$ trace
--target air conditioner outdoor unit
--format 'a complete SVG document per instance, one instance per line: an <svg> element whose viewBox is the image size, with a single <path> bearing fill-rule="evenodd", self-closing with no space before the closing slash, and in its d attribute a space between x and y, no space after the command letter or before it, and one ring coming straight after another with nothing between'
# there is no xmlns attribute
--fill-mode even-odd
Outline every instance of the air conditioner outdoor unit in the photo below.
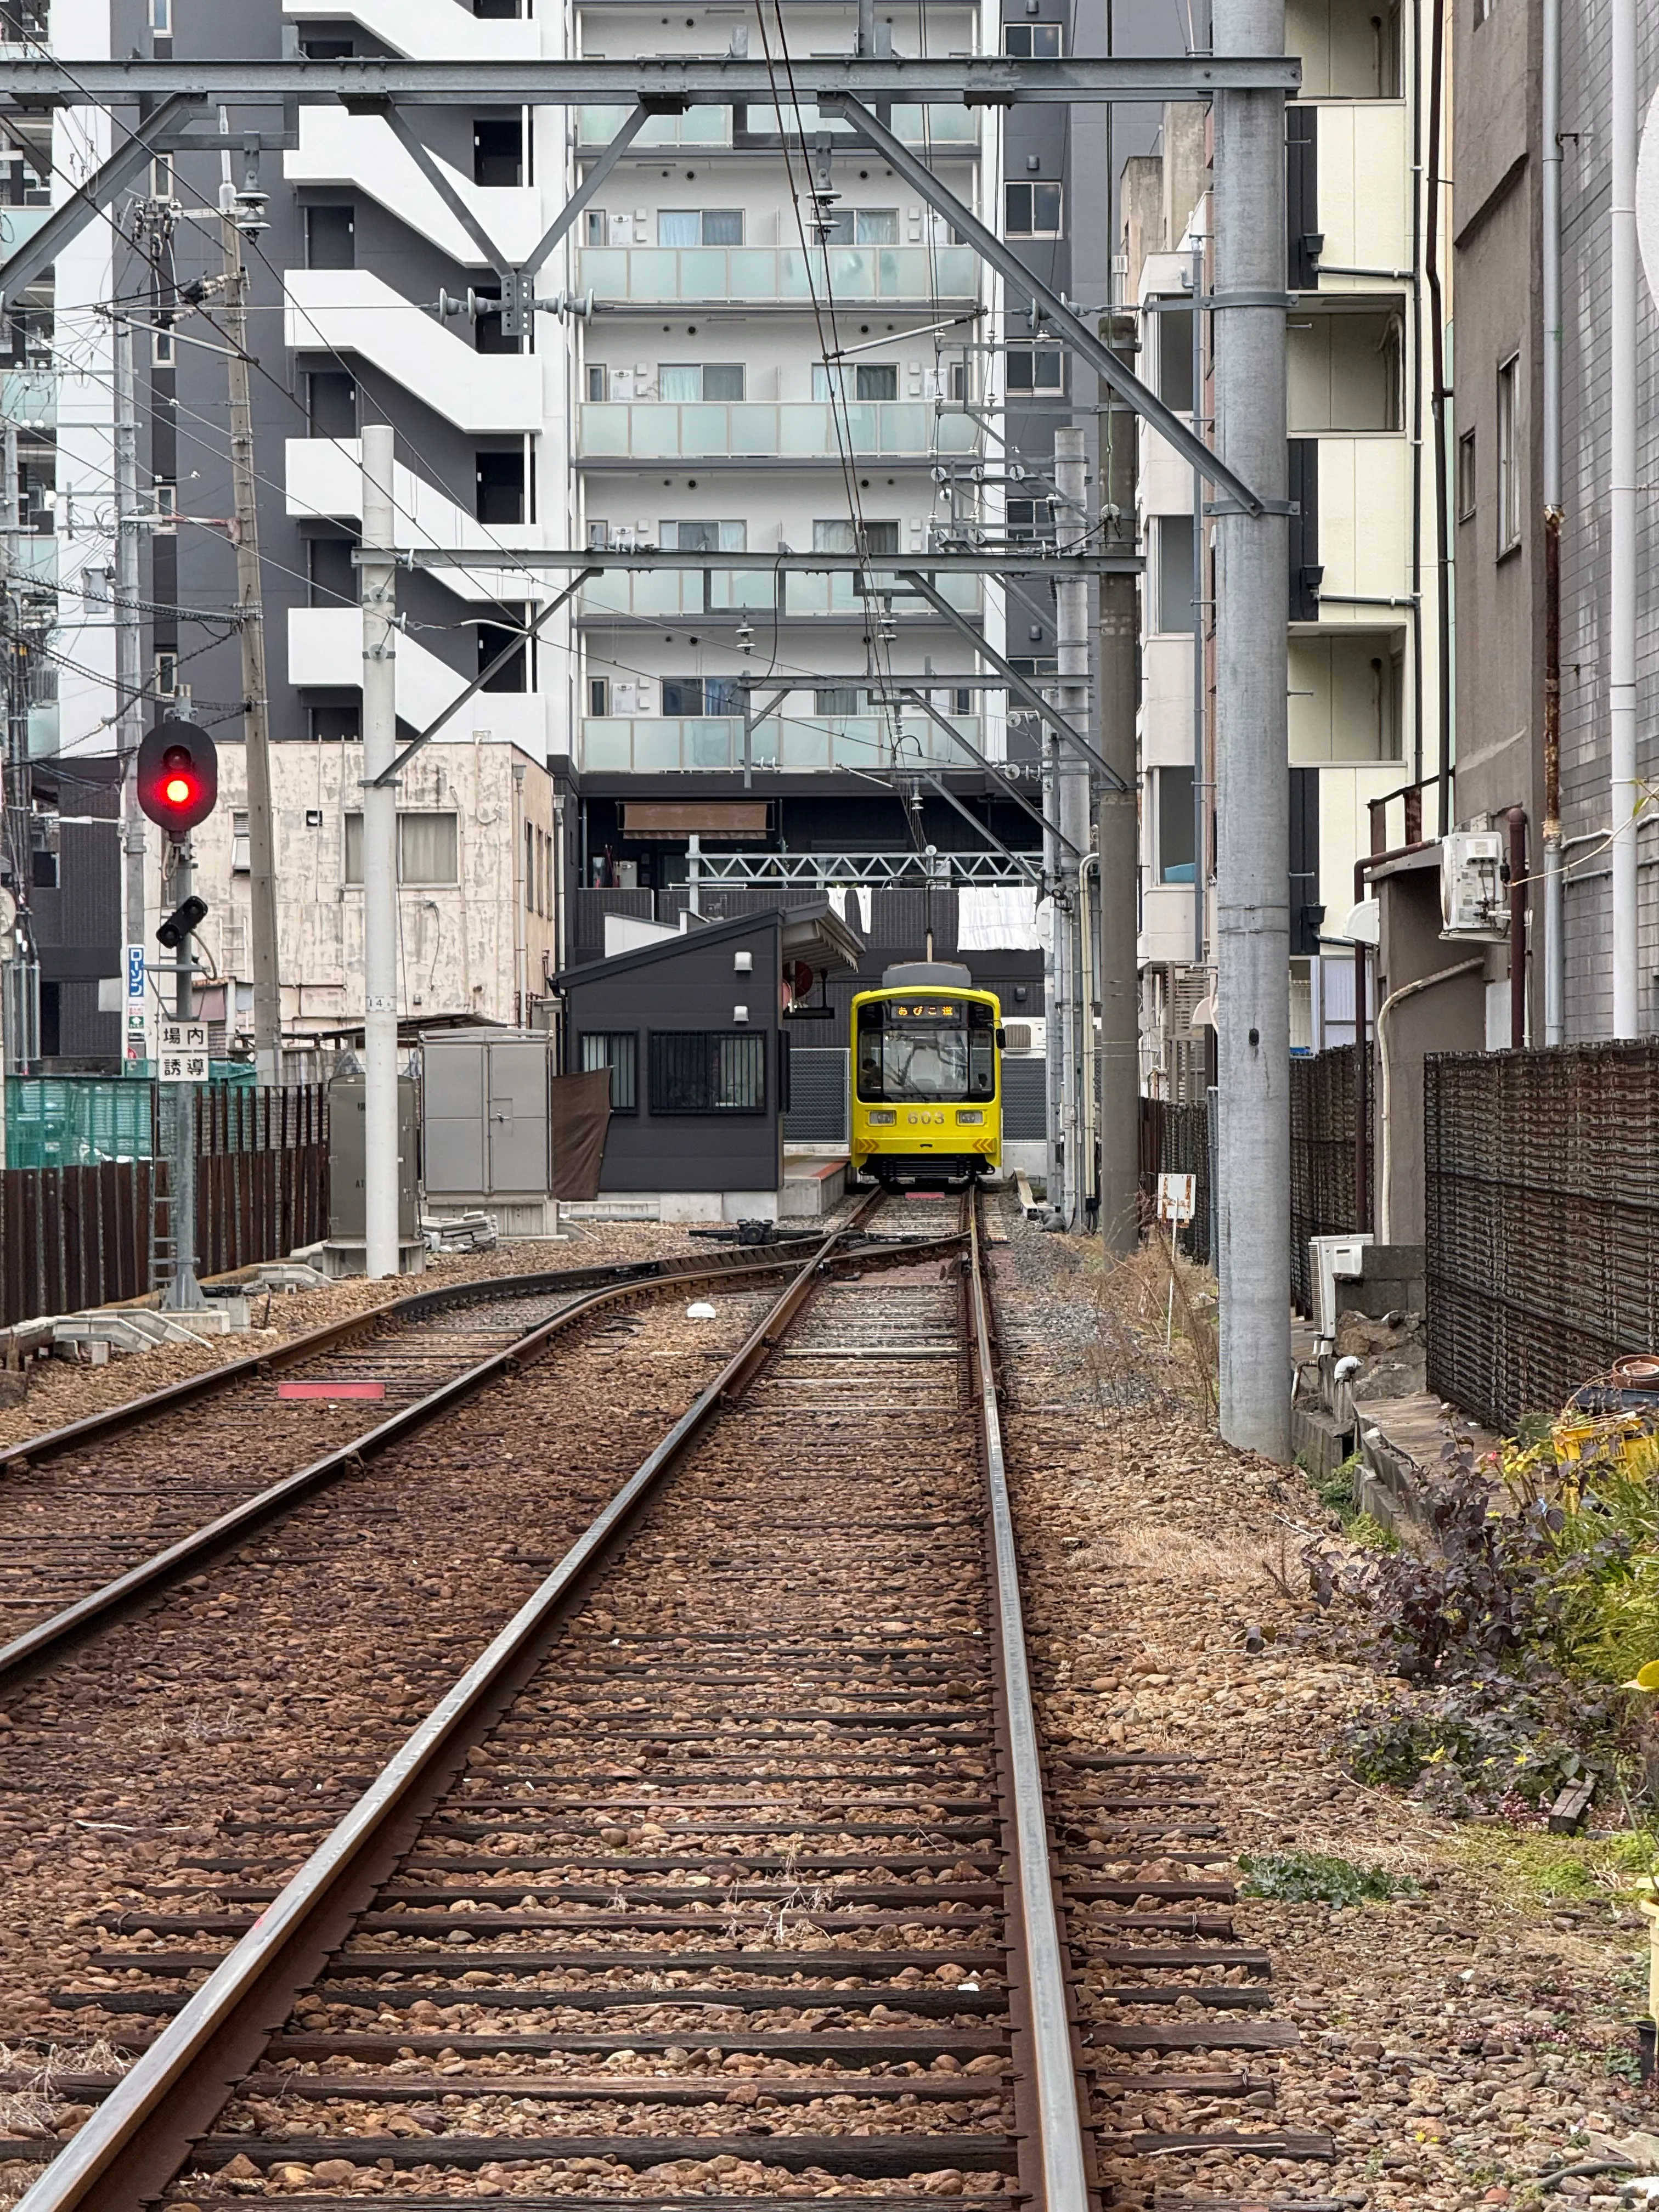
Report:
<svg viewBox="0 0 1659 2212"><path fill-rule="evenodd" d="M1450 832L1441 842L1443 938L1504 941L1510 934L1507 890L1504 879L1504 840L1499 830Z"/></svg>

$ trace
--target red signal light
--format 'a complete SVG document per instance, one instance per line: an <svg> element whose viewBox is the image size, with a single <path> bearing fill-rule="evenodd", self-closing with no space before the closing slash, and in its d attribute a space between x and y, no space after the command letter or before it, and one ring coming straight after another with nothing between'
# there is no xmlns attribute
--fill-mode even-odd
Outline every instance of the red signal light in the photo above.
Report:
<svg viewBox="0 0 1659 2212"><path fill-rule="evenodd" d="M149 732L140 744L137 764L138 801L143 812L176 838L181 837L212 812L217 796L217 759L212 738L201 727L171 720Z"/></svg>
<svg viewBox="0 0 1659 2212"><path fill-rule="evenodd" d="M173 775L166 781L163 789L165 797L173 805L182 806L187 804L193 793L193 787L188 779L181 775Z"/></svg>

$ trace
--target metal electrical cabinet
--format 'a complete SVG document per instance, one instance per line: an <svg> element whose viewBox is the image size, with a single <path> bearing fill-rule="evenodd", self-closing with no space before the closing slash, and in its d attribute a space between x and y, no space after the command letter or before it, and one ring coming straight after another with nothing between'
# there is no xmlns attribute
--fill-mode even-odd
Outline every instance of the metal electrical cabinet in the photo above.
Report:
<svg viewBox="0 0 1659 2212"><path fill-rule="evenodd" d="M365 1164L365 1081L361 1074L336 1076L328 1085L330 1122L330 1242L346 1244L361 1243L366 1236ZM416 1085L406 1076L398 1082L398 1236L400 1245L418 1242L416 1112Z"/></svg>
<svg viewBox="0 0 1659 2212"><path fill-rule="evenodd" d="M554 1072L551 1036L541 1031L462 1031L424 1040L423 1140L424 1180L428 1208L441 1212L489 1204L502 1234L546 1234L551 1214L550 1082Z"/></svg>

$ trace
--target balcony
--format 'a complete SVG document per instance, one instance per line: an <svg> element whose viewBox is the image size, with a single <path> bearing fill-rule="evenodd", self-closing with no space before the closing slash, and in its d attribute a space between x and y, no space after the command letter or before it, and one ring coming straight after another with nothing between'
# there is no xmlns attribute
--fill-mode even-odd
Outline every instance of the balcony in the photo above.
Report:
<svg viewBox="0 0 1659 2212"><path fill-rule="evenodd" d="M296 687L361 688L362 664L362 624L359 608L301 608L288 611L288 683ZM448 742L470 742L478 733L519 744L539 761L547 751L546 699L538 692L488 692L474 696L442 733ZM396 709L398 721L422 730L465 689L466 679L407 634L396 639Z"/></svg>
<svg viewBox="0 0 1659 2212"><path fill-rule="evenodd" d="M861 460L926 459L938 454L969 454L978 450L979 427L964 413L938 413L931 402L854 402L838 410L827 403L665 402L589 402L578 409L578 459L592 465L748 459L809 462L840 459L837 415L844 419L854 452Z"/></svg>
<svg viewBox="0 0 1659 2212"><path fill-rule="evenodd" d="M1318 441L1318 555L1324 571L1319 588L1319 623L1376 624L1377 609L1341 605L1342 598L1400 599L1410 590L1409 558L1411 446L1406 437L1323 437Z"/></svg>
<svg viewBox="0 0 1659 2212"><path fill-rule="evenodd" d="M740 770L744 764L742 717L716 716L696 718L586 718L581 725L581 768L591 772L641 773ZM890 725L883 716L780 718L775 714L755 726L751 741L752 764L788 771L886 768L896 765ZM964 749L949 745L937 725L921 716L901 724L899 763L908 768L974 769L979 765ZM979 721L975 718L952 718L953 726L981 750Z"/></svg>
<svg viewBox="0 0 1659 2212"><path fill-rule="evenodd" d="M537 356L480 355L368 270L292 270L285 272L286 306L284 342L292 349L355 353L373 363L437 412L471 434L532 432L542 426L542 363Z"/></svg>
<svg viewBox="0 0 1659 2212"><path fill-rule="evenodd" d="M33 238L52 212L50 206L26 206L0 205L0 258L7 257Z"/></svg>
<svg viewBox="0 0 1659 2212"><path fill-rule="evenodd" d="M462 265L483 266L478 248L383 119L331 106L303 106L300 111L300 145L284 155L284 177L291 185L345 185L375 199L422 238ZM514 264L526 259L542 234L541 194L533 187L483 188L434 155L435 163L488 234Z"/></svg>
<svg viewBox="0 0 1659 2212"><path fill-rule="evenodd" d="M608 570L585 586L580 601L581 619L601 623L619 617L672 618L727 612L770 616L775 611L786 618L807 618L836 615L864 617L867 605L850 574L817 574L796 572L780 576L773 568L757 566L754 570L706 572L657 568L639 571ZM935 579L936 588L951 605L972 617L981 612L980 579L957 574ZM896 599L893 612L901 625L912 621L937 622L933 611ZM898 576L886 570L872 572L872 583L878 591L885 584L900 589ZM926 568L926 556L919 550L910 557L916 566Z"/></svg>
<svg viewBox="0 0 1659 2212"><path fill-rule="evenodd" d="M976 257L968 246L893 246L879 247L836 247L805 253L798 248L758 246L611 247L585 249L580 256L577 287L605 305L752 304L810 307L815 298L833 297L839 307L864 303L964 306L976 299Z"/></svg>
<svg viewBox="0 0 1659 2212"><path fill-rule="evenodd" d="M1334 100L1312 103L1316 118L1316 228L1322 235L1318 288L1322 293L1374 289L1378 277L1348 277L1324 273L1327 266L1387 272L1409 267L1411 251L1411 162L1409 110L1403 100Z"/></svg>
<svg viewBox="0 0 1659 2212"><path fill-rule="evenodd" d="M541 55L540 27L533 20L481 20L451 0L283 0L283 17L301 27L334 25L343 20L357 22L392 54L410 58L485 60L533 60Z"/></svg>
<svg viewBox="0 0 1659 2212"><path fill-rule="evenodd" d="M980 126L973 112L961 107L895 103L889 127L902 143L967 155L976 149ZM653 118L634 143L641 146L686 147L730 146L732 143L732 109L699 106L679 115ZM623 106L584 106L578 111L578 145L584 148L603 145L617 135L631 111ZM786 103L784 112L793 125L798 120L801 135L811 140L821 132L849 138L853 127L839 116L822 115L814 106L803 103L796 112ZM777 116L770 106L745 108L745 138L775 136Z"/></svg>

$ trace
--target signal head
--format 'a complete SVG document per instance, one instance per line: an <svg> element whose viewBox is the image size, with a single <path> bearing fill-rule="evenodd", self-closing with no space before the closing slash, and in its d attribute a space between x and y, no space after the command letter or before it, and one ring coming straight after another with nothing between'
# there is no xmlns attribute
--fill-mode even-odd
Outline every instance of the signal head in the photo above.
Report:
<svg viewBox="0 0 1659 2212"><path fill-rule="evenodd" d="M169 720L148 733L141 742L137 757L137 798L142 811L175 838L181 838L212 812L217 799L217 756L213 741L205 731L191 724Z"/></svg>

